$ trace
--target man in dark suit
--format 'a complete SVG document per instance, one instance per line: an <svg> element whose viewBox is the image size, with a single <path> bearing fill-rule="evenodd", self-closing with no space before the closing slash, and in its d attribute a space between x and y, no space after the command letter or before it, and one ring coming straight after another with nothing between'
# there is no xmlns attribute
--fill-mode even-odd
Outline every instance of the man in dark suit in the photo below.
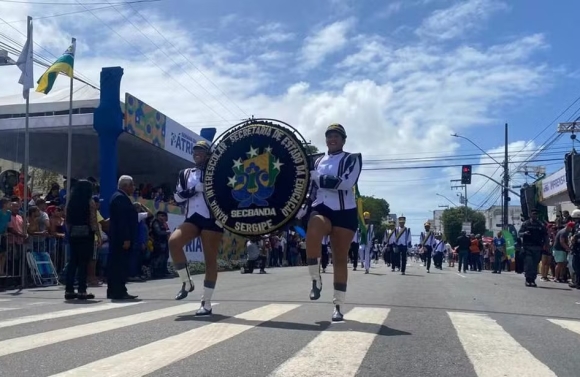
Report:
<svg viewBox="0 0 580 377"><path fill-rule="evenodd" d="M107 268L108 274L108 281L107 298L115 300L128 300L137 298L139 296L129 295L127 291L126 284L127 275L129 268L130 253L133 241L136 237L138 228L138 214L132 202L131 197L135 189L132 177L124 175L119 178L118 185L118 189L111 198L110 205L109 236L109 243L110 251Z"/></svg>

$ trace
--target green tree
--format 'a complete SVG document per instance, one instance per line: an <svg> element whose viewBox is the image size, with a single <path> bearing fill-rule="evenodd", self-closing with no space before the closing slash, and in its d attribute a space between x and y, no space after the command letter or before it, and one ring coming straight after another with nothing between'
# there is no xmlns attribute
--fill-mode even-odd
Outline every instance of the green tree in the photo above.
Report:
<svg viewBox="0 0 580 377"><path fill-rule="evenodd" d="M46 170L35 168L31 168L29 173L30 179L30 185L33 186L33 191L38 191L46 194L49 192L50 188L53 183L60 183L61 179L59 174Z"/></svg>
<svg viewBox="0 0 580 377"><path fill-rule="evenodd" d="M462 224L465 220L465 207L456 207L444 210L441 219L444 229L444 238L453 246L455 246L456 241L461 232ZM467 207L467 222L471 222L471 233L485 235L486 227L486 220L483 214Z"/></svg>
<svg viewBox="0 0 580 377"><path fill-rule="evenodd" d="M308 154L315 154L320 153L318 148L315 145L311 144L304 144L305 147Z"/></svg>
<svg viewBox="0 0 580 377"><path fill-rule="evenodd" d="M363 202L363 211L370 213L370 219L371 223L375 225L375 239L376 237L380 243L384 233L386 229L386 225L385 220L390 211L389 203L385 199L381 198L376 198L372 196L366 196L362 195L361 197Z"/></svg>

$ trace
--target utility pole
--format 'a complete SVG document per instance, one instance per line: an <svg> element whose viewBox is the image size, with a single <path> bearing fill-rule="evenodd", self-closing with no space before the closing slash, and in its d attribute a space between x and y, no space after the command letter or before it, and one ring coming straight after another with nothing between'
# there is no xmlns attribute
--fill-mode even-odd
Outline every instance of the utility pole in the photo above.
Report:
<svg viewBox="0 0 580 377"><path fill-rule="evenodd" d="M468 208L467 189L467 185L452 185L450 189L463 189L464 191L464 195L460 194L460 204L464 204L465 211L464 214L464 221L467 222L468 220ZM453 183L457 182L461 182L461 180L453 180L449 181L453 184Z"/></svg>
<svg viewBox="0 0 580 377"><path fill-rule="evenodd" d="M509 199L510 201L508 188L509 186L509 171L508 148L508 125L509 124L505 123L505 139L504 144L505 142L504 159L504 170L503 205L503 215L502 226L503 230L508 229L508 221L509 221L508 217Z"/></svg>

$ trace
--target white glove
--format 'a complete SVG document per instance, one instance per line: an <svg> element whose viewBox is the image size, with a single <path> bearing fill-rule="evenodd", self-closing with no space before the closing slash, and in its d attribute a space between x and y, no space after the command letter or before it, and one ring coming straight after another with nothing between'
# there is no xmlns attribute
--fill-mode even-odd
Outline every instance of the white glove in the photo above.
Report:
<svg viewBox="0 0 580 377"><path fill-rule="evenodd" d="M200 182L198 183L197 183L194 189L197 192L203 192L204 190L204 184Z"/></svg>
<svg viewBox="0 0 580 377"><path fill-rule="evenodd" d="M297 211L296 217L297 219L301 219L307 214L307 210L305 206L302 206L298 212Z"/></svg>
<svg viewBox="0 0 580 377"><path fill-rule="evenodd" d="M215 223L218 227L223 228L223 224L217 220L216 219Z"/></svg>
<svg viewBox="0 0 580 377"><path fill-rule="evenodd" d="M319 174L316 170L312 170L311 172L310 170L310 180L315 183L317 187L319 186L320 178L320 172Z"/></svg>

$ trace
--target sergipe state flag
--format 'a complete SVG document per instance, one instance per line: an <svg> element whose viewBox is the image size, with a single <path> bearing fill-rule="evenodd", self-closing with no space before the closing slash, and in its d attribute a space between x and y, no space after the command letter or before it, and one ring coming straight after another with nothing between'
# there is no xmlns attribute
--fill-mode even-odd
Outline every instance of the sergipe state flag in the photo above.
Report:
<svg viewBox="0 0 580 377"><path fill-rule="evenodd" d="M357 214L360 232L360 244L367 245L367 227L364 220L364 216L363 201L358 188L358 184L356 184L354 188L355 192L355 196L357 205Z"/></svg>
<svg viewBox="0 0 580 377"><path fill-rule="evenodd" d="M50 66L44 74L39 78L36 92L47 94L50 92L58 75L62 73L72 78L74 73L74 62L76 46L76 41L73 40L73 42L60 58L58 58L54 64Z"/></svg>

